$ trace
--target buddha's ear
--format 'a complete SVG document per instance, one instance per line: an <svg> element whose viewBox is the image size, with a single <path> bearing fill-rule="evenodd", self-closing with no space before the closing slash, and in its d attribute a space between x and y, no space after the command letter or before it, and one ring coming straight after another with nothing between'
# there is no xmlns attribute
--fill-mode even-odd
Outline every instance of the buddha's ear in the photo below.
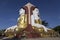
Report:
<svg viewBox="0 0 60 40"><path fill-rule="evenodd" d="M24 14L25 13L25 9L21 8L19 11L19 15L21 15L23 13Z"/></svg>

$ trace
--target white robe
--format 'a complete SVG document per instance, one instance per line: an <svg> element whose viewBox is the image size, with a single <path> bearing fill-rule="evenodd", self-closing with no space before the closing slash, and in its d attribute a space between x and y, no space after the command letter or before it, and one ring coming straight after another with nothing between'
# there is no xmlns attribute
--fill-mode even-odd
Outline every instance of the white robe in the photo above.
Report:
<svg viewBox="0 0 60 40"><path fill-rule="evenodd" d="M38 18L34 18L33 14L32 16L31 14L31 25L36 27L39 28L43 27L45 32L47 32L47 29L49 28L47 28L43 25L36 23L35 22L36 19L40 19Z"/></svg>

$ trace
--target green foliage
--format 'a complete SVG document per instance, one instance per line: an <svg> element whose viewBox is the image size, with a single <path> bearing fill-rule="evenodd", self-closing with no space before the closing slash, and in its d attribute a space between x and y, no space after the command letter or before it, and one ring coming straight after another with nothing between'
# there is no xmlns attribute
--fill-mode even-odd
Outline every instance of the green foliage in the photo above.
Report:
<svg viewBox="0 0 60 40"><path fill-rule="evenodd" d="M3 33L4 35L5 28L4 30L0 30L0 35L1 37Z"/></svg>
<svg viewBox="0 0 60 40"><path fill-rule="evenodd" d="M56 26L56 27L52 29L56 31L59 32L60 35L60 26Z"/></svg>
<svg viewBox="0 0 60 40"><path fill-rule="evenodd" d="M48 21L47 23L44 19L44 21L42 21L42 25L47 26L48 26Z"/></svg>

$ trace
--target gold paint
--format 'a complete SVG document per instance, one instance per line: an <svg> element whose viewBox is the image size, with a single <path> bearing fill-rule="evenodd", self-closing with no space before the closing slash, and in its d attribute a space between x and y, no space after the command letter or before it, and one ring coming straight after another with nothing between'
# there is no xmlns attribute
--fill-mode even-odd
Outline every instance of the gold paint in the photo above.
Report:
<svg viewBox="0 0 60 40"><path fill-rule="evenodd" d="M5 33L5 37L6 36L10 38L14 37L14 31L13 33L10 29L9 31Z"/></svg>
<svg viewBox="0 0 60 40"><path fill-rule="evenodd" d="M35 29L33 26L31 27L34 29Z"/></svg>
<svg viewBox="0 0 60 40"><path fill-rule="evenodd" d="M27 26L27 15L26 14L21 16L20 17L20 18L18 22L18 27L21 28L26 28Z"/></svg>
<svg viewBox="0 0 60 40"><path fill-rule="evenodd" d="M45 29L41 28L37 30L39 30L39 32L44 32L44 30Z"/></svg>
<svg viewBox="0 0 60 40"><path fill-rule="evenodd" d="M36 21L35 19L35 23L42 24L41 20L37 19Z"/></svg>
<svg viewBox="0 0 60 40"><path fill-rule="evenodd" d="M38 28L34 26L31 27L37 31L42 32L44 32L44 28L40 27L42 28Z"/></svg>

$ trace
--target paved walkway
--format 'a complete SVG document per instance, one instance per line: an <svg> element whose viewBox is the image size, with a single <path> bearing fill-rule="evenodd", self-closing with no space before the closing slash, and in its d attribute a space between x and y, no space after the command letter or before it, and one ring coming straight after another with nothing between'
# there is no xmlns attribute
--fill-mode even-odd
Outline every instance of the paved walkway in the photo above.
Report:
<svg viewBox="0 0 60 40"><path fill-rule="evenodd" d="M60 40L60 38L56 37L52 38L53 37L49 38L27 38L29 39L24 38L20 39L16 38L8 39L10 38L4 39L7 37L5 37L1 39L0 40Z"/></svg>
<svg viewBox="0 0 60 40"><path fill-rule="evenodd" d="M36 38L32 39L34 38L28 39L20 39L23 40L60 40L60 38L56 38L58 37L54 38Z"/></svg>

